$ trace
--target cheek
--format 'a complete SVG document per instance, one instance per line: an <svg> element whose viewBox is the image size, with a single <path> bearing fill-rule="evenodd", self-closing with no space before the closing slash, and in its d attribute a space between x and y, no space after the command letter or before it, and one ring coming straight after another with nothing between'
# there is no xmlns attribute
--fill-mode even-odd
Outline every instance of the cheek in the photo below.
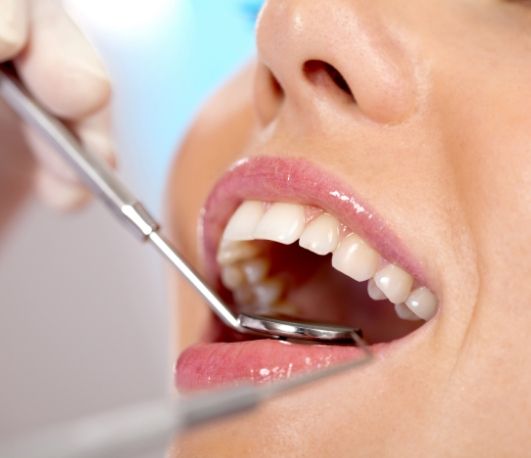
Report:
<svg viewBox="0 0 531 458"><path fill-rule="evenodd" d="M180 147L170 172L167 198L170 229L187 258L197 266L199 262L197 246L197 235L200 212L213 185L219 178L240 156L254 121L253 111L249 99L247 103L230 110L219 120L214 114L220 111L218 106L231 98L231 90L224 97L218 96L222 100L217 100L206 106Z"/></svg>
<svg viewBox="0 0 531 458"><path fill-rule="evenodd" d="M437 102L438 125L444 139L445 159L451 168L460 199L455 204L462 208L475 241L482 275L495 275L499 283L520 272L519 261L529 260L531 235L531 204L529 191L531 184L531 86L531 65L523 65L528 58L521 47L489 43L484 46L495 54L486 59L483 54L475 55L465 49L465 56L458 62L453 61L449 67L457 70L459 81L455 81L445 68L441 72Z"/></svg>
<svg viewBox="0 0 531 458"><path fill-rule="evenodd" d="M170 228L184 254L197 267L200 263L198 248L198 233L200 218L200 212L213 185L222 173L236 160L239 149L231 147L231 138L226 136L227 132L218 132L203 134L201 129L193 129L177 154L169 180L168 209Z"/></svg>
<svg viewBox="0 0 531 458"><path fill-rule="evenodd" d="M212 187L216 181L232 163L238 159L254 122L254 117L249 98L242 99L241 92L242 84L237 82L251 70L246 69L234 80L239 84L230 83L207 105L194 124L181 146L171 167L168 183L167 202L166 210L169 234L187 260L201 272L201 264L198 235L200 212ZM176 318L180 339L179 346L196 342L204 329L209 313L199 296L186 282L178 278L173 271L171 288L177 309Z"/></svg>
<svg viewBox="0 0 531 458"><path fill-rule="evenodd" d="M520 264L519 260L529 260L531 256L530 246L531 238L531 198L528 191L531 187L531 122L510 124L500 118L480 125L475 130L475 141L463 152L458 164L460 184L465 191L467 209L471 219L484 261L497 268L497 276L510 265L513 275Z"/></svg>
<svg viewBox="0 0 531 458"><path fill-rule="evenodd" d="M474 337L482 345L481 354L493 357L500 351L499 336L528 336L529 306L531 299L531 290L521 286L529 284L529 261L531 257L531 199L529 191L531 187L531 119L528 108L531 104L531 91L514 93L508 90L503 78L500 79L497 91L491 88L489 92L476 91L477 103L472 103L465 116L460 121L462 126L455 130L461 140L449 158L453 163L461 200L458 204L463 207L475 243L481 288L481 294L473 325L474 331L469 332L470 340ZM520 353L521 348L529 348L530 338L521 339L512 351ZM485 376L492 361L482 360L487 369L477 371ZM489 109L487 117L486 104L497 109ZM478 363L474 367L479 369L479 358L475 358ZM527 106L523 100L529 100Z"/></svg>
<svg viewBox="0 0 531 458"><path fill-rule="evenodd" d="M176 306L176 312L175 316L178 339L175 343L175 357L185 348L199 341L205 330L205 324L209 318L210 312L196 291L184 280L173 277L170 283L171 290L176 293L172 299ZM181 324L186 322L186 327Z"/></svg>
<svg viewBox="0 0 531 458"><path fill-rule="evenodd" d="M469 202L471 208L470 214L474 216L475 232L479 248L483 298L489 305L482 313L486 318L490 317L487 328L495 336L500 334L517 335L519 328L523 335L529 335L527 330L530 315L531 289L521 286L529 284L529 262L531 258L531 199L529 191L531 182L531 122L526 125L513 125L496 135L482 136L484 140L479 148L485 153L476 159L474 168L470 171L471 183L475 183L475 190L471 188L469 194L476 193L475 198Z"/></svg>
<svg viewBox="0 0 531 458"><path fill-rule="evenodd" d="M168 200L169 230L183 256L197 269L201 269L200 254L198 248L198 225L200 218L200 210L205 200L213 181L213 169L207 166L209 155L201 154L187 148L186 143L172 168L169 186ZM177 353L185 347L196 342L200 339L209 315L209 311L198 294L188 283L172 270L170 274L170 290L172 294L172 301L176 309L175 317L176 321L174 328L178 330Z"/></svg>

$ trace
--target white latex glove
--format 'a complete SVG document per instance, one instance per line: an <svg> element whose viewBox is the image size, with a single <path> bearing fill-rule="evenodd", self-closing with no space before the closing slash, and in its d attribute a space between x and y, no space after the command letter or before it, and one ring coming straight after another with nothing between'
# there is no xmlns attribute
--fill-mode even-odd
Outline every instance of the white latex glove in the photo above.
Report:
<svg viewBox="0 0 531 458"><path fill-rule="evenodd" d="M110 119L108 115L108 104L110 96L110 84L103 67L95 51L62 9L60 0L0 0L0 61L13 60L20 76L27 88L49 111L63 119L78 136L85 147L100 155L113 166L115 161L110 135ZM68 209L78 206L88 199L89 193L81 186L74 173L40 137L16 119L4 103L0 102L0 153L4 159L0 162L7 163L6 157L28 168L27 163L18 159L30 150L37 159L37 166L32 176L33 184L40 195L48 204L60 209Z"/></svg>

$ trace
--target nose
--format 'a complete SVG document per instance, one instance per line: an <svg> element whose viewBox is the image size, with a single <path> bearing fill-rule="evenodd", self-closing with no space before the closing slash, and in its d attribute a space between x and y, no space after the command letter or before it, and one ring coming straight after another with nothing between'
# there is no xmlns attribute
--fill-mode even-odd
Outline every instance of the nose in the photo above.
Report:
<svg viewBox="0 0 531 458"><path fill-rule="evenodd" d="M258 113L265 124L271 121L285 104L290 104L306 112L316 113L331 110L361 114L374 122L385 124L395 124L403 122L415 111L417 98L413 55L395 26L391 24L378 6L383 3L360 0L337 0L333 2L310 0L270 0L265 5L259 17L257 29L257 43L259 59L256 87Z"/></svg>

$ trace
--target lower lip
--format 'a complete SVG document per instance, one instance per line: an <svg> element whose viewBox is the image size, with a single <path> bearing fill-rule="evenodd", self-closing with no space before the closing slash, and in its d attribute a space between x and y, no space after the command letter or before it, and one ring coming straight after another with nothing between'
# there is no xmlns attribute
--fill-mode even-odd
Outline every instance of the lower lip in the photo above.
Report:
<svg viewBox="0 0 531 458"><path fill-rule="evenodd" d="M263 383L289 377L295 374L325 367L344 361L363 357L364 353L360 348L349 346L302 344L269 339L262 339L250 341L225 343L208 343L198 344L187 349L181 354L177 362L175 379L177 388L182 392L186 392L222 386L239 382Z"/></svg>

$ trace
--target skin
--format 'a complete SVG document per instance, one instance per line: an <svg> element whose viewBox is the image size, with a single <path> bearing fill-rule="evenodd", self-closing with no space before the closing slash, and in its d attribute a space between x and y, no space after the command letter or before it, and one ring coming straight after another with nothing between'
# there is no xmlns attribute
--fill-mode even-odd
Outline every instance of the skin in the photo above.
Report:
<svg viewBox="0 0 531 458"><path fill-rule="evenodd" d="M313 0L267 1L257 27L258 62L243 71L210 100L195 122L172 167L168 198L169 218L175 236L186 256L201 269L197 232L199 212L213 184L236 159L266 154L287 157L304 157L347 182L382 216L424 267L427 281L439 298L441 312L402 345L369 366L268 403L254 413L211 426L188 435L173 447L174 456L192 457L201 456L529 456L531 415L531 289L529 285L531 253L531 46L531 5L527 2L484 0L410 1ZM201 301L186 285L180 285L177 316L181 323L179 348L197 341L209 315ZM349 85L355 101L333 84L320 67L305 73L304 64L313 58L333 65Z"/></svg>

